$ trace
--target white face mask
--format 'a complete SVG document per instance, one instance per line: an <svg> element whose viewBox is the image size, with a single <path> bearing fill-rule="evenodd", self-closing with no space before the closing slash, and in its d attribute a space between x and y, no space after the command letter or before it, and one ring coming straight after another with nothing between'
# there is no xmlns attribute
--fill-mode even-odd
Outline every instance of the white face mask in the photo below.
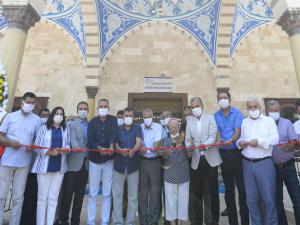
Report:
<svg viewBox="0 0 300 225"><path fill-rule="evenodd" d="M123 126L124 124L124 119L120 118L117 119L118 126Z"/></svg>
<svg viewBox="0 0 300 225"><path fill-rule="evenodd" d="M36 105L28 104L23 101L23 104L22 109L24 113L28 113L32 112L35 106Z"/></svg>
<svg viewBox="0 0 300 225"><path fill-rule="evenodd" d="M146 118L145 117L144 122L147 127L151 126L152 122L152 118Z"/></svg>
<svg viewBox="0 0 300 225"><path fill-rule="evenodd" d="M133 121L133 117L125 117L124 120L125 125L129 126L132 125Z"/></svg>
<svg viewBox="0 0 300 225"><path fill-rule="evenodd" d="M168 124L171 119L172 118L165 118L164 121L165 125L169 125Z"/></svg>
<svg viewBox="0 0 300 225"><path fill-rule="evenodd" d="M179 133L175 133L177 134L171 134L170 137L174 139L178 137L179 135Z"/></svg>
<svg viewBox="0 0 300 225"><path fill-rule="evenodd" d="M278 121L279 120L280 114L279 112L269 112L269 116L275 120L276 121Z"/></svg>
<svg viewBox="0 0 300 225"><path fill-rule="evenodd" d="M53 122L57 124L60 124L63 120L63 116L61 115L55 115L53 119Z"/></svg>
<svg viewBox="0 0 300 225"><path fill-rule="evenodd" d="M88 114L87 110L79 110L78 113L79 118L84 119L88 118L87 117L87 113Z"/></svg>
<svg viewBox="0 0 300 225"><path fill-rule="evenodd" d="M202 114L202 108L200 107L196 107L198 108L193 108L192 111L194 116L196 117L200 117Z"/></svg>
<svg viewBox="0 0 300 225"><path fill-rule="evenodd" d="M227 99L221 99L219 102L219 106L223 109L224 109L228 108L230 104L229 105L229 100Z"/></svg>
<svg viewBox="0 0 300 225"><path fill-rule="evenodd" d="M252 110L254 111L250 110L249 112L249 116L254 119L257 119L260 115L261 113L259 109L255 109L257 110Z"/></svg>
<svg viewBox="0 0 300 225"><path fill-rule="evenodd" d="M48 118L40 118L40 119L43 125L44 124L47 122Z"/></svg>
<svg viewBox="0 0 300 225"><path fill-rule="evenodd" d="M108 112L108 108L99 108L98 111L99 116L107 116Z"/></svg>

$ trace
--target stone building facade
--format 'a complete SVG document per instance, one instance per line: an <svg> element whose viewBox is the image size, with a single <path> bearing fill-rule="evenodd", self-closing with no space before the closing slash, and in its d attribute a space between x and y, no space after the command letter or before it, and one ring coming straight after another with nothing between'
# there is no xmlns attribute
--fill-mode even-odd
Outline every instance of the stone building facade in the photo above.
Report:
<svg viewBox="0 0 300 225"><path fill-rule="evenodd" d="M173 78L174 93L186 94L187 100L194 96L199 96L203 99L206 111L211 113L218 109L216 98L217 90L228 88L232 94L233 104L245 110L245 100L251 96L257 96L263 104L263 98L296 98L300 96L288 35L274 21L268 0L251 1L247 0L223 0L183 1L187 4L182 4L177 0L166 0L162 1L148 0L135 1L135 5L129 0L66 0L60 1L64 9L58 10L59 4L49 3L47 7L48 12L28 33L27 41L17 87L16 97L27 91L32 91L43 97L49 97L48 108L59 105L64 106L68 114L75 113L77 102L95 96L96 100L100 98L108 98L111 102L111 112L115 113L129 104L129 93L144 93L144 77L158 77L162 75ZM5 22L1 29L0 42L5 34ZM171 94L159 93L160 101ZM185 106L187 101L183 101L181 108ZM74 9L73 15L67 14Z"/></svg>

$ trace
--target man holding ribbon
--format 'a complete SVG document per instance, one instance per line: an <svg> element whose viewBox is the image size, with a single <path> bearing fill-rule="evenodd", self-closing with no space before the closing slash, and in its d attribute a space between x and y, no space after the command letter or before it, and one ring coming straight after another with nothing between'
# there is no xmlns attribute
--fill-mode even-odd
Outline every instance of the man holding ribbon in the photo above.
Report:
<svg viewBox="0 0 300 225"><path fill-rule="evenodd" d="M160 216L161 192L161 164L160 157L157 151L148 148L155 148L159 147L161 143L162 131L162 127L160 124L153 122L153 111L147 107L143 112L144 123L141 125L144 139L144 147L149 149L141 152L141 156L139 182L139 217L141 225L158 225L158 221Z"/></svg>
<svg viewBox="0 0 300 225"><path fill-rule="evenodd" d="M211 200L211 210L213 223L218 225L220 207L218 187L218 167L222 162L219 152L218 147L208 147L212 144L215 144L217 136L217 126L213 116L203 113L203 107L202 100L198 97L193 97L190 102L194 116L187 121L186 136L185 142L187 147L198 146L193 152L191 167L192 167L191 176L193 180L195 194L198 201L202 202L204 190L205 181L207 181L209 188ZM195 209L195 224L199 225L203 225L203 208L199 209Z"/></svg>
<svg viewBox="0 0 300 225"><path fill-rule="evenodd" d="M115 156L114 163L113 183L112 187L113 199L113 224L118 225L123 225L123 215L122 210L124 190L124 185L126 179L127 181L128 199L128 203L126 219L126 225L136 225L136 214L138 207L138 195L139 173L139 167L140 159L138 150L140 149L143 139L142 130L140 126L133 123L134 111L130 108L126 108L124 111L124 125L118 128L118 141L116 145L116 150L118 151Z"/></svg>
<svg viewBox="0 0 300 225"><path fill-rule="evenodd" d="M1 159L0 168L0 225L3 223L4 208L11 183L13 184L12 188L13 192L12 195L13 205L11 213L11 217L9 221L9 225L19 225L20 221L24 196L23 197L32 157L31 148L22 145L32 145L41 124L40 118L32 112L34 108L36 98L35 94L28 92L23 95L22 99L21 108L20 110L9 114L5 117L3 122L0 127L0 143L7 146Z"/></svg>
<svg viewBox="0 0 300 225"><path fill-rule="evenodd" d="M243 171L246 193L246 199L250 214L252 225L262 225L263 223L262 215L260 205L260 199L262 199L265 209L265 225L278 225L276 202L276 182L275 184L276 174L275 167L272 158L273 145L278 144L279 137L276 125L273 119L262 114L260 104L256 98L251 97L247 101L247 108L249 112L249 116L242 121L240 138L237 142L237 146L242 149L243 161Z"/></svg>
<svg viewBox="0 0 300 225"><path fill-rule="evenodd" d="M113 151L117 138L117 121L116 116L108 115L109 109L109 101L106 99L100 99L98 102L98 115L89 122L88 129L88 147L100 152L90 151L88 155L89 161L89 193L87 209L87 225L96 225L97 199L101 180L102 182L102 192L103 196L101 218L101 225L108 225L110 222L111 194L113 171Z"/></svg>
<svg viewBox="0 0 300 225"><path fill-rule="evenodd" d="M294 158L295 148L297 137L295 130L292 123L287 119L280 117L280 106L278 102L274 100L267 101L267 111L269 116L273 118L277 125L279 136L279 146L274 146L272 154L275 165L276 171L276 196L277 204L278 224L283 225L288 225L287 219L284 207L283 198L283 185L284 183L290 196L291 200L293 204L296 225L300 225L300 187L295 166L295 162Z"/></svg>
<svg viewBox="0 0 300 225"><path fill-rule="evenodd" d="M231 106L231 94L227 91L223 91L218 93L217 97L220 108L221 109L214 114L218 129L218 135L220 139L223 144L219 149L221 157L223 162L221 165L222 174L225 186L225 200L228 212L228 219L230 225L238 225L238 212L236 204L235 195L235 188L237 187L238 192L239 196L239 200L241 223L243 225L249 225L249 213L246 202L246 198L245 187L243 178L242 163L242 158L241 151L237 147L235 143L240 137L241 129L241 124L244 117L240 111L236 108Z"/></svg>

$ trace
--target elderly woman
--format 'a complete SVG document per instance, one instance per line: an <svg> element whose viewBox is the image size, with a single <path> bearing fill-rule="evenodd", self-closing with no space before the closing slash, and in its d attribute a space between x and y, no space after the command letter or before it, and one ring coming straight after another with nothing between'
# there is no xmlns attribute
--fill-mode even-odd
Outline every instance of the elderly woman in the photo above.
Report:
<svg viewBox="0 0 300 225"><path fill-rule="evenodd" d="M164 167L164 180L166 208L166 220L171 221L171 225L175 225L178 219L178 225L184 221L188 221L189 190L189 170L188 155L186 150L182 149L180 150L164 150L162 154L166 160ZM162 142L163 147L173 147L178 146L178 140L180 140L180 126L178 120L173 117L168 123L168 128L170 132L170 136L163 139Z"/></svg>

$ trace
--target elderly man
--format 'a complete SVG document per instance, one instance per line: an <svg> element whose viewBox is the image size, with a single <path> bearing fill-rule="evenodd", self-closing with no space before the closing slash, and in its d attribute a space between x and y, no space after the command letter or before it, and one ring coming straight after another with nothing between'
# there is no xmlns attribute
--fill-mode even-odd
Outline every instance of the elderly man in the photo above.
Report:
<svg viewBox="0 0 300 225"><path fill-rule="evenodd" d="M294 129L293 124L287 119L280 117L280 106L278 102L273 100L267 101L267 109L268 115L274 119L276 123L279 134L279 142L280 146L275 146L273 150L273 160L275 164L276 170L276 192L278 220L278 224L283 225L288 225L287 218L285 212L283 200L283 184L285 184L293 204L294 211L296 224L300 225L300 187L295 166L294 154L295 148L295 141L297 140L297 136Z"/></svg>
<svg viewBox="0 0 300 225"><path fill-rule="evenodd" d="M272 118L263 115L261 111L261 106L256 98L249 98L247 101L247 108L249 112L249 116L242 121L240 138L237 142L237 146L242 149L243 161L243 171L246 193L247 204L250 212L251 221L252 225L262 225L263 221L260 206L260 198L262 198L266 213L265 218L266 225L278 225L276 202L276 188L275 177L276 173L274 164L272 160L272 154L273 146L278 143L279 137L276 124Z"/></svg>
<svg viewBox="0 0 300 225"><path fill-rule="evenodd" d="M161 166L160 157L157 151L153 151L148 149L141 153L140 172L139 179L139 217L141 225L157 225L159 219L160 213L161 191ZM153 122L153 111L147 107L143 112L144 123L141 125L144 139L144 148L155 148L160 146L161 142L162 132L162 128L160 124Z"/></svg>
<svg viewBox="0 0 300 225"><path fill-rule="evenodd" d="M235 188L236 186L239 194L240 211L241 221L241 225L249 225L249 214L246 202L245 186L244 184L242 166L242 158L241 151L237 147L235 143L240 137L241 129L241 124L244 117L240 111L236 108L231 106L231 96L228 91L224 91L218 93L217 97L220 108L221 109L214 114L217 123L218 129L218 135L224 144L219 150L223 162L221 166L222 174L225 186L225 200L228 212L228 219L230 225L238 225L238 216L236 203L235 196Z"/></svg>
<svg viewBox="0 0 300 225"><path fill-rule="evenodd" d="M216 142L217 132L217 126L214 117L210 115L203 113L203 105L202 100L198 97L193 97L190 102L191 103L192 111L194 116L187 121L186 136L185 142L187 147L192 146L200 146L199 149L194 150L191 165L192 169L191 174L194 180L194 185L195 194L199 201L202 202L204 190L205 180L208 183L211 200L211 205L212 219L214 224L218 224L219 220L219 214L220 208L218 188L218 167L222 162L219 152L218 148L205 148L206 145L214 144ZM202 225L203 221L203 210L195 211L195 224Z"/></svg>
<svg viewBox="0 0 300 225"><path fill-rule="evenodd" d="M128 192L128 203L126 221L126 225L136 225L136 214L138 206L138 195L139 173L139 167L140 159L138 151L141 146L143 138L142 135L142 130L140 126L133 123L134 111L130 108L126 108L124 111L124 125L118 128L118 141L116 145L116 149L123 151L116 154L114 164L113 187L112 186L113 198L113 221L115 225L122 225L123 223L122 207L124 191L124 186L125 180L127 180Z"/></svg>

